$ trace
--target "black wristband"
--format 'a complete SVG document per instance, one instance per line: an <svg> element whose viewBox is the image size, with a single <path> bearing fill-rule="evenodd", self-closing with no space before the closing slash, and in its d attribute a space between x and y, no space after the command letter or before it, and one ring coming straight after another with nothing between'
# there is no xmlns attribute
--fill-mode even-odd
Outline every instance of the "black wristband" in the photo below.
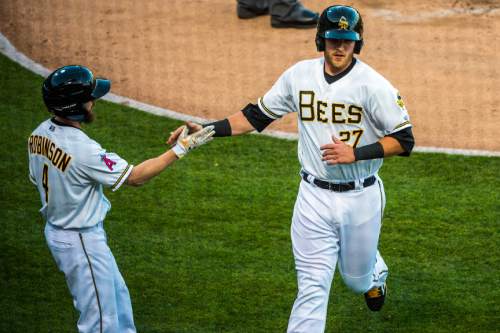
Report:
<svg viewBox="0 0 500 333"><path fill-rule="evenodd" d="M227 118L225 119L202 125L204 127L208 127L206 126L212 125L214 126L214 130L215 132L214 137L220 137L231 136L232 132L229 120Z"/></svg>
<svg viewBox="0 0 500 333"><path fill-rule="evenodd" d="M375 142L375 143L364 146L357 148L354 149L355 161L361 160L368 160L372 159L383 158L384 156L384 150L382 144L379 142Z"/></svg>

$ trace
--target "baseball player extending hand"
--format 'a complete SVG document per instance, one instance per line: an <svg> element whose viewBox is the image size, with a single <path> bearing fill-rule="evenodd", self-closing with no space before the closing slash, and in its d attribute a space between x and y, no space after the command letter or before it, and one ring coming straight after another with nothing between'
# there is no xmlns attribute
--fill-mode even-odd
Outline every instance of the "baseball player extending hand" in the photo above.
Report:
<svg viewBox="0 0 500 333"><path fill-rule="evenodd" d="M367 305L371 311L379 311L384 303L387 292L386 283L388 269L378 250L378 244L385 201L383 184L377 173L385 157L396 155L409 156L415 144L408 113L398 92L384 77L353 55L359 54L363 45L363 22L358 10L348 6L330 6L323 11L319 19L316 36L316 48L324 54L321 58L302 61L285 71L270 90L254 104L247 105L242 111L209 125L214 126L215 136L239 135L255 130L262 131L273 121L290 112L297 112L299 133L298 156L302 169L300 173L302 179L294 209L291 227L291 236L297 274L298 292L288 323L288 332L324 332L329 294L334 272L337 266L346 285L355 292L364 294ZM188 122L190 132L200 131L203 126ZM183 129L177 129L168 140L172 144Z"/></svg>
<svg viewBox="0 0 500 333"><path fill-rule="evenodd" d="M134 167L115 153L108 152L83 132L81 122L91 122L94 117L93 111L94 101L105 95L110 89L110 80L95 78L88 68L81 66L64 66L51 73L44 82L42 89L44 102L54 117L41 123L28 138L29 178L37 186L42 204L40 211L46 222L45 231L46 241L59 269L63 272L75 306L80 315L77 325L79 332L136 332L129 293L107 242L103 222L111 204L103 193L103 185L116 191L124 184L139 186L161 173L165 168L194 148L210 141L214 133L212 125L190 135L181 129L174 147L159 156L145 161Z"/></svg>

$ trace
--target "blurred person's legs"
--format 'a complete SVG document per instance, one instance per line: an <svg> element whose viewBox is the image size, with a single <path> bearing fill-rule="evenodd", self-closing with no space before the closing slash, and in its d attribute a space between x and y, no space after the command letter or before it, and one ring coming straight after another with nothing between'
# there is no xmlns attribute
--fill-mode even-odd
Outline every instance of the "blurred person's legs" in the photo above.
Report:
<svg viewBox="0 0 500 333"><path fill-rule="evenodd" d="M269 3L270 3L271 25L276 28L315 28L319 17L318 13L312 11L304 7L300 1L296 0L270 0Z"/></svg>
<svg viewBox="0 0 500 333"><path fill-rule="evenodd" d="M237 14L240 19L244 19L253 18L261 15L265 15L269 13L269 0L237 0Z"/></svg>
<svg viewBox="0 0 500 333"><path fill-rule="evenodd" d="M318 14L306 8L297 0L237 0L237 13L239 18L245 19L267 14L271 14L271 26L278 28L313 28L317 26Z"/></svg>

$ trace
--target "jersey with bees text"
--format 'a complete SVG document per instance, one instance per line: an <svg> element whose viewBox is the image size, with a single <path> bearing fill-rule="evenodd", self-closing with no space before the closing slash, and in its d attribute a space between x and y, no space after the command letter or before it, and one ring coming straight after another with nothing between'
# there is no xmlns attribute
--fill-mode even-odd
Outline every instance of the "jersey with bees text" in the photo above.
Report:
<svg viewBox="0 0 500 333"><path fill-rule="evenodd" d="M332 182L347 182L366 178L377 173L382 164L383 159L363 160L351 164L329 165L322 161L321 146L332 142L332 135L357 148L374 143L385 136L411 126L408 113L398 91L382 76L369 66L358 59L348 72L336 81L330 84L326 81L324 74L324 57L300 62L285 71L269 91L257 101L260 110L271 119L277 119L288 113L297 112L299 137L298 146L298 157L303 169L314 177Z"/></svg>

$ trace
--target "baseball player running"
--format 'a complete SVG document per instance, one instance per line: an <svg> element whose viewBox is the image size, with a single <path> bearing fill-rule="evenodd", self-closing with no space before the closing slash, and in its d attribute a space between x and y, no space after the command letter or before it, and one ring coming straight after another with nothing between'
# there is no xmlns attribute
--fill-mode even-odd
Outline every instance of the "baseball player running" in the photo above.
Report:
<svg viewBox="0 0 500 333"><path fill-rule="evenodd" d="M273 121L290 112L297 112L299 133L298 156L301 166L301 181L291 223L291 236L297 274L298 292L288 323L288 332L324 332L328 299L334 271L337 266L345 284L355 292L364 294L367 305L371 311L380 311L387 293L386 282L388 268L377 249L385 201L383 184L377 173L385 157L397 155L409 156L414 144L408 113L398 92L384 77L353 55L359 54L363 45L363 22L358 10L347 6L330 6L322 12L317 26L316 47L324 54L320 58L302 61L285 71L270 90L254 104L247 105L242 111L208 125L213 126L217 137L245 134L253 130L261 131ZM178 128L167 141L173 144L183 128ZM201 125L188 123L191 133L203 130Z"/></svg>
<svg viewBox="0 0 500 333"><path fill-rule="evenodd" d="M103 96L110 90L110 80L95 78L88 68L81 66L66 66L58 69L47 77L42 88L44 102L54 117L41 123L28 138L29 178L37 186L42 204L40 211L46 222L45 235L48 246L59 268L65 275L67 285L73 298L73 302L80 315L77 325L79 332L136 332L129 293L108 245L102 223L111 205L103 193L103 185L116 191L124 184L139 186L161 173L164 169L192 149L209 141L214 133L212 125L190 136L185 126L173 148L155 158L149 159L134 167L115 153L108 152L82 131L81 123L90 123L94 117L93 111L94 101Z"/></svg>

